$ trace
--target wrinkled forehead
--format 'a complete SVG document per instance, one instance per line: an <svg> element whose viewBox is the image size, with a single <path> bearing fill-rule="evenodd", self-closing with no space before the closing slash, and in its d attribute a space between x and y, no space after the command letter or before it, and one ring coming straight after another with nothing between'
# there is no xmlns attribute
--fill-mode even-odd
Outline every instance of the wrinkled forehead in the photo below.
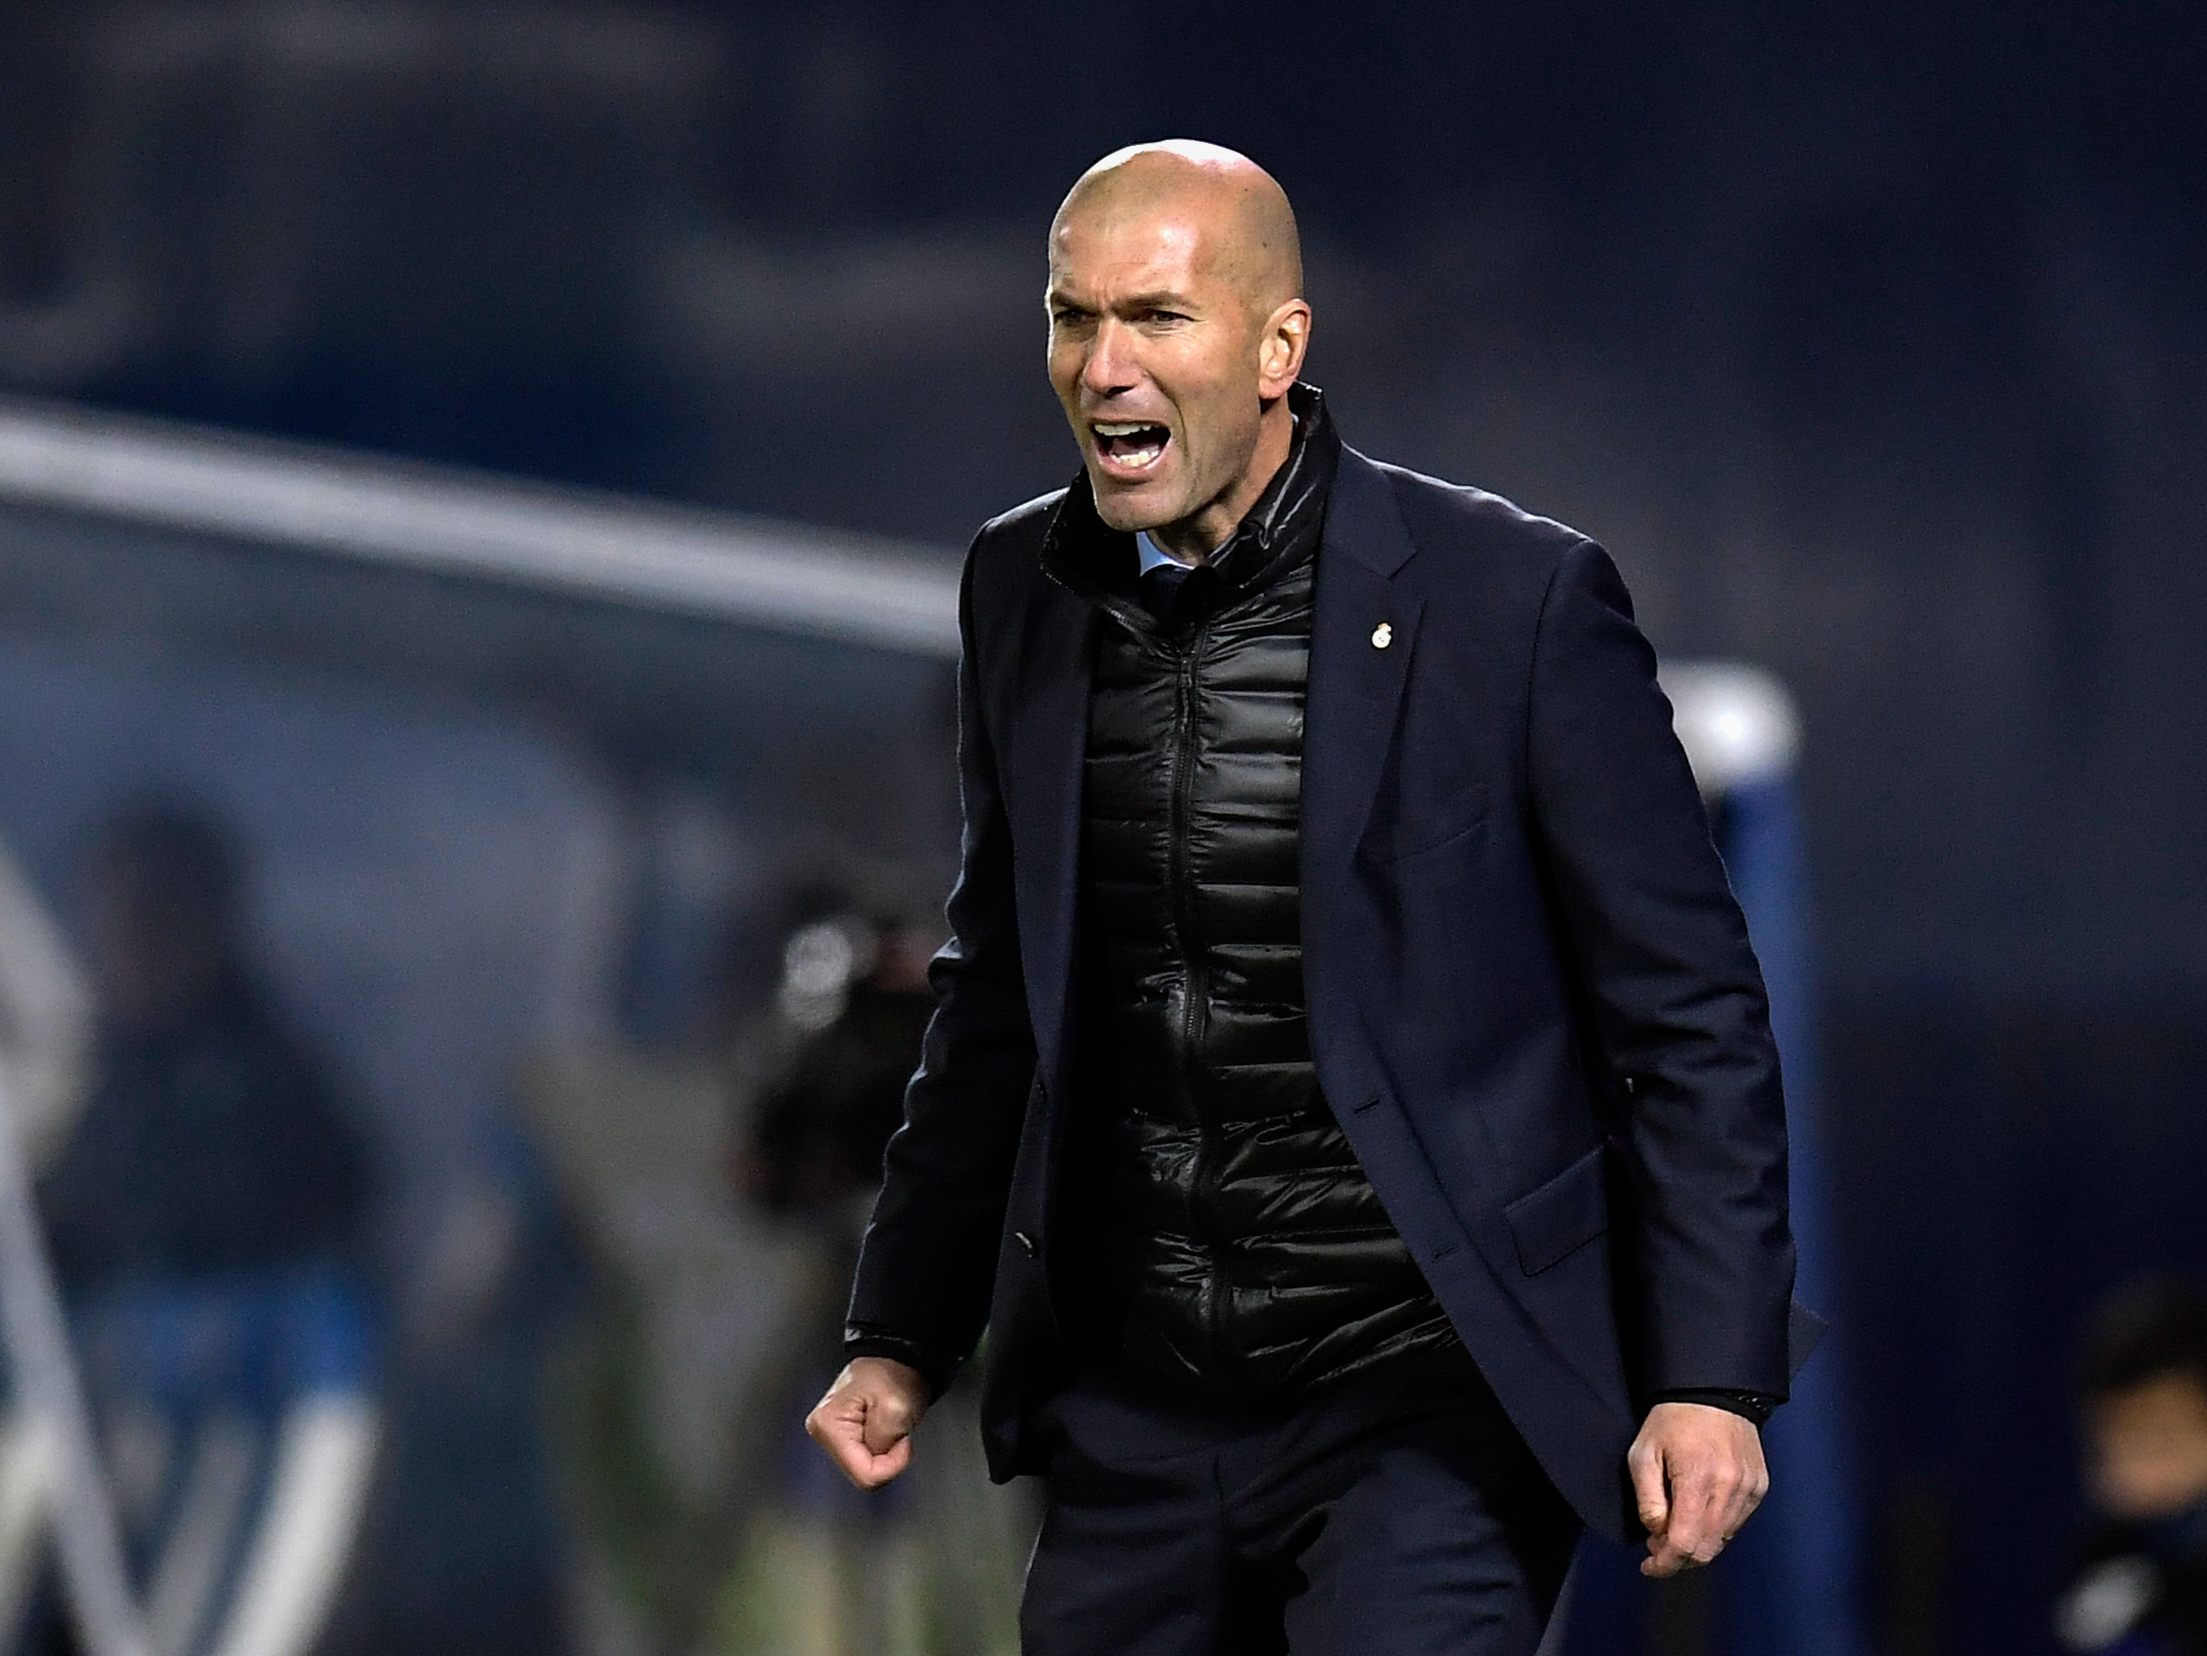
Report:
<svg viewBox="0 0 2207 1656"><path fill-rule="evenodd" d="M1210 274L1217 263L1213 242L1201 225L1184 216L1167 213L1097 213L1067 214L1053 229L1048 250L1051 282L1090 282L1138 272L1153 275L1195 277Z"/></svg>
<svg viewBox="0 0 2207 1656"><path fill-rule="evenodd" d="M1176 202L1112 202L1069 202L1052 227L1049 244L1049 276L1051 291L1184 292L1245 284L1232 233L1217 217Z"/></svg>

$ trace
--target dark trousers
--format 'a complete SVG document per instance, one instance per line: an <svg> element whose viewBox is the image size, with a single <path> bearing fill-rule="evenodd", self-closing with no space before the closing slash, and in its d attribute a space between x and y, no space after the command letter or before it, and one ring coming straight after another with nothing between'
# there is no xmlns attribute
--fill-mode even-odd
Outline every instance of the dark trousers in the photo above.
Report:
<svg viewBox="0 0 2207 1656"><path fill-rule="evenodd" d="M1057 1437L1046 1478L1047 1512L1029 1571L1021 1614L1023 1656L1533 1656L1567 1569L1580 1525L1508 1422L1466 1355L1416 1356L1334 1386L1290 1410L1241 1415L1198 1411L1154 1401L1099 1373L1078 1378L1048 1404L1041 1424Z"/></svg>

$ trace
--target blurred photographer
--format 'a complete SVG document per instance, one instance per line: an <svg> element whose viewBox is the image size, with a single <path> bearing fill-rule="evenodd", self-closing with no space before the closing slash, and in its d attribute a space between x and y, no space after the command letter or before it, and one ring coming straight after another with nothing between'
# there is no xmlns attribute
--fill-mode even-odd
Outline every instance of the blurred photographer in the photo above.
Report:
<svg viewBox="0 0 2207 1656"><path fill-rule="evenodd" d="M780 1000L783 1015L799 1038L796 1047L755 1106L748 1145L738 1154L738 1187L778 1218L808 1221L852 1247L881 1177L883 1149L903 1119L904 1096L935 1001L925 976L932 945L894 916L864 923L845 916L804 926L790 939ZM835 1336L840 1342L842 1281L836 1281Z"/></svg>
<svg viewBox="0 0 2207 1656"><path fill-rule="evenodd" d="M2173 1277L2132 1283L2105 1302L2087 1327L2078 1365L2077 1395L2085 1436L2087 1488L2098 1516L2080 1546L2078 1565L2056 1608L2056 1629L2067 1648L2123 1656L2207 1656L2207 1285Z"/></svg>
<svg viewBox="0 0 2207 1656"><path fill-rule="evenodd" d="M76 1298L145 1283L227 1278L240 1272L354 1264L362 1247L367 1195L367 1158L322 1061L288 1028L246 957L240 928L238 855L225 829L194 811L157 802L128 806L105 822L90 856L91 960L98 1003L96 1079L85 1110L41 1193L63 1287Z"/></svg>
<svg viewBox="0 0 2207 1656"><path fill-rule="evenodd" d="M95 1014L89 1094L39 1185L39 1204L134 1573L142 1579L149 1636L157 1649L227 1648L251 1629L257 1650L305 1651L320 1635L343 1580L378 1429L368 1394L374 1338L364 1262L370 1163L327 1062L291 1026L249 957L239 855L227 827L187 806L151 800L121 808L103 823L88 856L89 962ZM22 1495L0 1537L0 1631L22 1624L31 1650L78 1648L34 1571L42 1498Z"/></svg>

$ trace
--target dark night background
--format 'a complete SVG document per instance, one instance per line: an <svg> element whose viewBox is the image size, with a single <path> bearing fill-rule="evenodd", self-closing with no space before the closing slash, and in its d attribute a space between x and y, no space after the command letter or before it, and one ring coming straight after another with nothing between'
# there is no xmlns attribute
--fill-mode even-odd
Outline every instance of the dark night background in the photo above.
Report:
<svg viewBox="0 0 2207 1656"><path fill-rule="evenodd" d="M1499 490L1604 538L1633 582L1659 649L1769 666L1801 701L1843 1298L1877 1626L1889 1653L2040 1651L2076 1489L2062 1369L2075 1318L2112 1280L2149 1264L2207 1265L2207 903L2207 7L2179 4L1170 6L309 3L0 6L0 387L901 535L954 550L982 518L1062 480L1074 462L1041 374L1041 231L1071 176L1121 142L1181 133L1242 147L1279 175L1301 212L1318 321L1312 367L1350 441L1384 457Z"/></svg>

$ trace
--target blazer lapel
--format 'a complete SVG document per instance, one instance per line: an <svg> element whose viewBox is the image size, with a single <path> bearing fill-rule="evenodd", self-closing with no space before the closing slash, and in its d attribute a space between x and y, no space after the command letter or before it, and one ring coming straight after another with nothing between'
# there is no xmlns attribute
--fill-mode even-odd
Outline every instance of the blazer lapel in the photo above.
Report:
<svg viewBox="0 0 2207 1656"><path fill-rule="evenodd" d="M1394 579L1415 552L1387 481L1379 468L1352 449L1343 449L1318 557L1314 627L1305 712L1301 866L1305 903L1343 877L1366 826L1394 733L1422 611L1422 597Z"/></svg>
<svg viewBox="0 0 2207 1656"><path fill-rule="evenodd" d="M1083 776L1096 616L1094 608L1048 579L1036 579L1022 636L1016 680L1003 709L1009 732L1004 793L1014 844L1016 902L1029 1013L1039 1058L1055 1098L1062 1096L1078 902L1077 888Z"/></svg>

